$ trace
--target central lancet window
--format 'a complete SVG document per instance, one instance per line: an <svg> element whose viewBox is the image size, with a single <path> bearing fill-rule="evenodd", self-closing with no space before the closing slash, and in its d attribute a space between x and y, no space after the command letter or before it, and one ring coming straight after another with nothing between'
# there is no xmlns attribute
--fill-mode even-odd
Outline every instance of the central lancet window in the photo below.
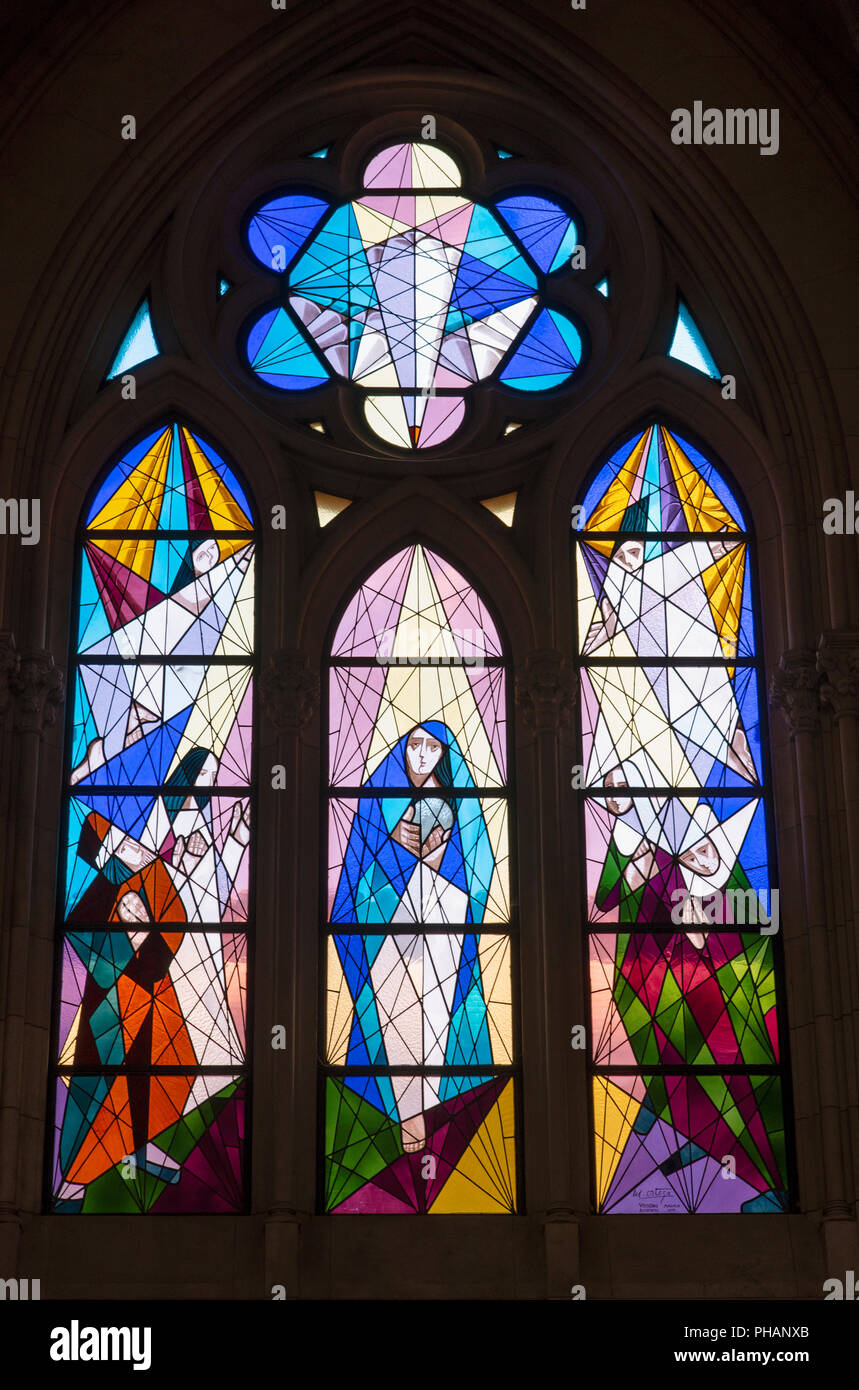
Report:
<svg viewBox="0 0 859 1390"><path fill-rule="evenodd" d="M328 697L329 757L329 819L325 941L327 991L325 1109L325 1210L340 1213L508 1213L517 1209L514 1078L517 1072L511 989L511 904L509 863L507 674L500 633L483 600L449 562L417 543L402 550L377 569L349 600L331 644Z"/></svg>

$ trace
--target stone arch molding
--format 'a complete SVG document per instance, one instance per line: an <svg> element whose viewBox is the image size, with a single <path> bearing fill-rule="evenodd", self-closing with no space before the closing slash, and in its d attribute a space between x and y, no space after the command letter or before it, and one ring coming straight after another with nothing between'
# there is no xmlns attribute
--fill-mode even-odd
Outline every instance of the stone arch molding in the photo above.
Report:
<svg viewBox="0 0 859 1390"><path fill-rule="evenodd" d="M716 278L732 338L755 365L756 384L773 397L762 408L771 419L795 416L797 407L779 390L775 362L804 363L808 382L821 382L818 353L794 297L778 323L770 306L786 295L784 283L714 169L683 154L683 178L678 178L678 153L667 138L665 115L620 74L562 29L557 34L503 8L493 12L491 27L473 0L458 5L444 3L428 16L415 4L398 13L397 43L392 51L387 34L388 5L363 6L359 25L344 4L279 28L275 20L190 87L178 118L168 108L150 123L150 134L132 167L106 178L96 201L101 211L82 228L71 255L56 258L43 281L29 331L21 335L20 357L43 364L28 388L23 377L15 381L16 412L23 421L17 472L32 478L39 459L51 459L73 408L80 343L94 341L110 322L117 325L141 286L147 247L173 212L170 244L152 274L161 278L176 313L175 331L186 350L217 377L216 353L199 342L211 329L211 312L200 304L201 271L218 250L188 241L191 221L206 208L203 193L217 172L220 191L239 188L286 125L322 131L338 119L364 119L368 102L383 92L390 108L398 109L418 91L443 96L464 122L469 104L512 130L515 121L552 165L574 169L580 182L599 191L608 225L625 227L614 249L620 274L619 295L630 318L613 337L623 347L617 367L630 365L645 349L664 287L659 242L648 204L655 203L702 280ZM433 65L394 75L379 70L408 54ZM750 306L738 282L760 284L760 299ZM185 273L191 250L198 257L197 289ZM475 31L481 35L480 73L473 73ZM334 56L328 43L333 23L343 37ZM307 72L319 73L314 87L301 83ZM324 451L324 441L310 441L306 452ZM528 84L540 96L526 100L520 93ZM351 75L343 75L344 56L355 64ZM816 402L833 419L829 399Z"/></svg>
<svg viewBox="0 0 859 1390"><path fill-rule="evenodd" d="M298 437L285 422L263 420L245 399L225 391L214 351L202 341L217 336L199 292L218 258L214 243L190 241L214 175L259 168L286 113L298 114L326 139L326 121L299 82L312 68L342 117L364 120L370 92L386 92L390 107L413 103L416 88L444 93L465 126L467 101L513 130L514 94L530 86L540 98L516 107L531 146L546 163L567 164L584 182L592 169L607 219L626 208L633 224L623 245L640 249L641 261L618 261L630 307L629 332L615 371L582 399L572 433L557 422L509 446L508 463L465 457L464 467L486 467L480 492L414 478L403 484L354 482L361 499L314 539L300 580L300 554L293 558L295 589L280 599L293 613L276 616L278 639L316 653L324 645L326 610L346 596L344 573L355 574L411 534L444 545L502 606L514 661L549 648L569 650L556 615L566 577L567 507L602 450L631 431L640 416L664 409L730 462L735 447L755 470L753 506L760 534L772 537L771 585L785 614L784 645L814 643L833 593L847 585L833 549L821 552L808 506L849 486L841 425L819 349L795 288L722 177L708 164L668 145L666 114L600 57L541 20L541 34L525 15L464 0L398 9L398 42L389 44L387 3L355 7L345 0L265 25L151 119L150 137L129 169L118 158L91 191L91 215L73 230L70 253L51 257L25 315L10 362L4 403L14 449L9 493L36 492L55 518L54 544L35 548L36 583L28 571L7 594L8 612L28 615L30 642L48 641L62 660L68 636L61 568L71 566L71 531L83 494L112 451L147 428L157 407L187 415L249 471L242 440L256 457L250 478L261 516L271 498L302 506L285 451ZM754 422L740 407L729 423L708 385L669 363L638 360L648 351L658 303L674 289L651 208L657 207L687 274L700 284L747 369L758 411ZM829 966L819 946L813 963L817 997L797 978L789 1004L797 1029L822 1016L819 1071L812 1041L800 1047L801 1113L816 1116L823 1104L828 1176L815 1185L808 1155L804 1206L834 1210L851 1189L839 1155L839 1092L849 1081L850 1039L836 1032L828 967L849 978L849 947ZM148 369L146 397L121 406L80 375L84 347L106 336L116 339L146 282L170 295L194 244L200 253L200 274L179 287L173 353ZM783 773L792 796L804 785L810 863L822 866L803 906L806 920L824 926L824 880L859 857L837 853L830 862L813 832L822 816L815 789L814 727L795 732L802 764ZM1 750L22 785L11 863L35 863L36 786L29 740ZM41 1157L36 1126L22 1124L21 1158L0 1200L5 1209L35 1210ZM521 493L515 531L507 534L473 499L514 486L531 476L535 486ZM50 887L31 874L32 886L15 905L15 925L50 917ZM335 490L336 469L311 437L301 451L309 476ZM62 733L58 721L45 738L44 786L56 791ZM824 774L835 784L856 765L830 748ZM8 1075L23 1076L16 1035ZM17 1082L7 1102L27 1114ZM27 979L18 944L14 980ZM413 56L423 66L390 76ZM21 984L11 1012L26 1013ZM647 272L638 286L630 274L640 262ZM848 1253L830 1264L842 1269L855 1258ZM546 1200L565 1197L546 1182ZM806 555L817 557L809 583Z"/></svg>
<svg viewBox="0 0 859 1390"><path fill-rule="evenodd" d="M538 643L545 620L534 578L515 546L511 536L483 507L457 498L431 479L420 476L400 481L376 499L348 508L338 519L332 535L316 550L302 577L297 612L296 645L316 663L325 658L335 624L334 619L359 583L392 553L415 540L437 549L472 582L497 616L509 646L509 658L515 665Z"/></svg>

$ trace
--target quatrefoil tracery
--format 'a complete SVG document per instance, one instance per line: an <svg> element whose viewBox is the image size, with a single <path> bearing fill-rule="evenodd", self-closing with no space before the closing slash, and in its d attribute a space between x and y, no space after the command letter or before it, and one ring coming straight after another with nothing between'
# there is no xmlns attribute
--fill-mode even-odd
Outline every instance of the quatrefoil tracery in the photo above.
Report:
<svg viewBox="0 0 859 1390"><path fill-rule="evenodd" d="M307 192L288 192L265 201L248 219L248 249L262 265L285 276L284 300L267 308L251 326L244 345L249 367L259 379L284 391L305 391L337 378L362 388L365 423L385 443L409 449L432 447L448 441L464 422L468 389L491 379L515 391L540 393L567 383L582 363L582 334L568 313L544 305L544 281L568 265L578 234L574 219L556 202L535 193L503 197L489 207L463 196L461 172L453 158L433 145L409 143L387 147L368 161L361 198L339 205Z"/></svg>

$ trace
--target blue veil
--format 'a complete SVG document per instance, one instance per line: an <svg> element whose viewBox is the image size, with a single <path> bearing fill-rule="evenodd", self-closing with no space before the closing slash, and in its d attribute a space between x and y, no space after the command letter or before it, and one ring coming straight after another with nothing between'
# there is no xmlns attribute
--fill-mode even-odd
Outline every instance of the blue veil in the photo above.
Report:
<svg viewBox="0 0 859 1390"><path fill-rule="evenodd" d="M389 924L419 860L390 837L408 807L418 799L419 793L410 781L406 767L406 733L363 785L374 788L392 788L392 797L360 798L355 812L331 916L333 923ZM427 789L430 796L447 800L456 813L451 834L437 872L468 894L465 923L482 922L495 859L478 797L456 797L456 789L475 785L459 745L446 723L426 719L418 725L440 741L448 750L453 786Z"/></svg>
<svg viewBox="0 0 859 1390"><path fill-rule="evenodd" d="M391 788L391 797L360 798L353 820L331 916L333 924L388 925L419 861L391 838L391 832L418 795L406 771L406 733L363 785L375 788ZM456 789L475 787L463 754L449 728L441 721L423 720L419 725L448 748L452 787L429 788L429 795L446 800L456 812L452 829L438 872L469 895L465 923L482 923L495 859L478 797L457 797ZM356 1010L346 1058L349 1065L387 1064L370 973L371 966L385 936L342 934L334 939ZM445 1054L445 1065L492 1065L492 1052L477 949L478 936L465 932ZM344 1077L344 1083L394 1119L397 1109L388 1077ZM490 1078L483 1076L448 1076L439 1080L439 1096L443 1102ZM403 932L420 931L420 925L403 925ZM464 930L451 923L451 931Z"/></svg>

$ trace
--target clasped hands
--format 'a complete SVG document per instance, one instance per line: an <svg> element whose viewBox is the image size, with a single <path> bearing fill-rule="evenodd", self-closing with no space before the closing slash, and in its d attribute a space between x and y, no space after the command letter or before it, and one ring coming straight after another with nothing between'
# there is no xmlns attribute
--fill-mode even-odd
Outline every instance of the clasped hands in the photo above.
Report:
<svg viewBox="0 0 859 1390"><path fill-rule="evenodd" d="M416 857L426 860L433 855L450 839L451 829L445 830L440 826L435 826L422 846L420 825L414 823L415 807L410 805L390 836Z"/></svg>

